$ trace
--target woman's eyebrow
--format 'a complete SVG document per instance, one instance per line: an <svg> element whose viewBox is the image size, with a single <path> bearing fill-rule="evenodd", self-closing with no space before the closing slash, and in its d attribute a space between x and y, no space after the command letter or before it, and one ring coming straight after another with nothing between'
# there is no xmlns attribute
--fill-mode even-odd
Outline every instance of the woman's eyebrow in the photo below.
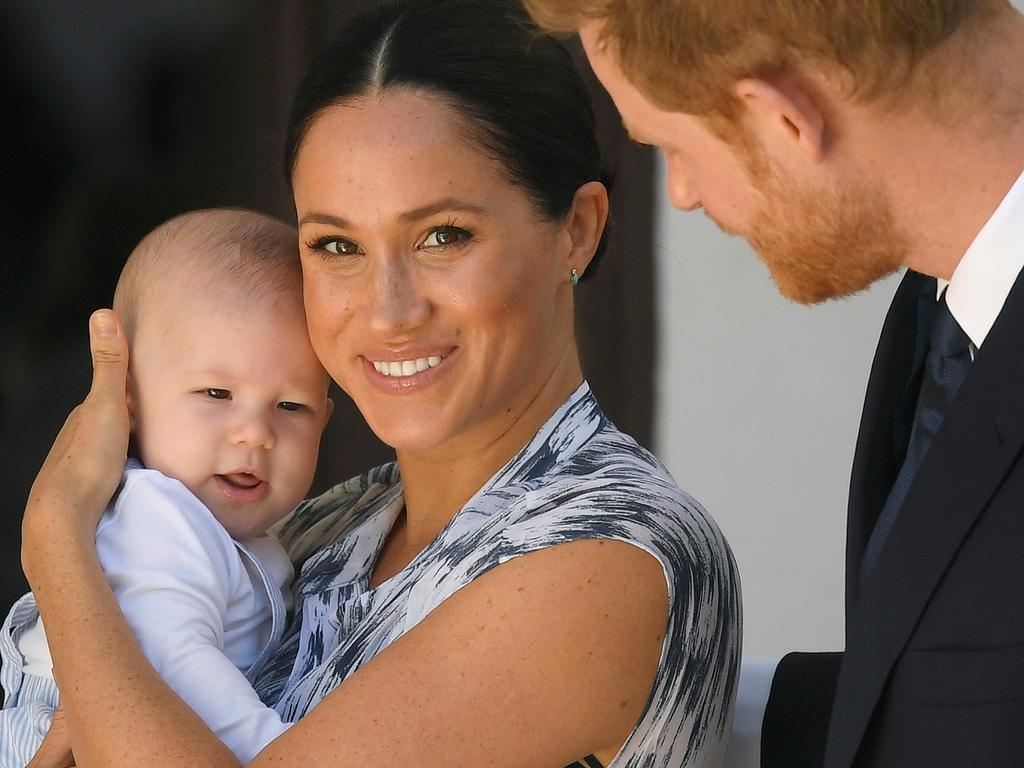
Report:
<svg viewBox="0 0 1024 768"><path fill-rule="evenodd" d="M414 222L444 211L458 211L469 213L483 214L487 210L481 206L454 198L446 198L436 202L401 213L397 218L403 222ZM336 215L320 212L311 212L306 214L300 219L299 226L311 223L332 225L341 228L346 228L351 226L350 222L344 218Z"/></svg>
<svg viewBox="0 0 1024 768"><path fill-rule="evenodd" d="M481 214L485 212L484 207L454 198L446 198L437 202L408 211L400 215L399 219L408 222L416 221L434 215L443 211L458 211Z"/></svg>
<svg viewBox="0 0 1024 768"><path fill-rule="evenodd" d="M341 228L345 228L349 226L349 222L345 219L341 217L325 213L315 212L310 212L302 217L299 222L300 227L306 224L311 223L332 225Z"/></svg>

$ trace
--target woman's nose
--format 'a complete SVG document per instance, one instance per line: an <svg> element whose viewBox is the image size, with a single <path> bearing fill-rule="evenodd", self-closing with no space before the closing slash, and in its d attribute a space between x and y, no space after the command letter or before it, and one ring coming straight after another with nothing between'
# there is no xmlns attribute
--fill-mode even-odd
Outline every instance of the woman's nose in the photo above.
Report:
<svg viewBox="0 0 1024 768"><path fill-rule="evenodd" d="M430 315L430 303L407 266L401 263L390 263L381 267L371 288L372 294L370 298L370 319L372 327L387 335L399 335L414 329L425 323Z"/></svg>
<svg viewBox="0 0 1024 768"><path fill-rule="evenodd" d="M232 437L232 442L237 445L243 445L251 447L269 449L273 448L276 441L276 435L269 421L269 417L261 414L248 413L240 415L233 426Z"/></svg>

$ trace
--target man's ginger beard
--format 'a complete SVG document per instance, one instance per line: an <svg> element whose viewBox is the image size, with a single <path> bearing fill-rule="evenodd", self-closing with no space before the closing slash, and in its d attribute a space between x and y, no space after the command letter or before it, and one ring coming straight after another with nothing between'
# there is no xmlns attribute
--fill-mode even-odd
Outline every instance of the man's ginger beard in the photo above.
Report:
<svg viewBox="0 0 1024 768"><path fill-rule="evenodd" d="M823 189L802 188L765 165L757 151L746 142L730 142L746 167L752 183L764 197L764 205L751 216L743 231L735 231L716 222L723 231L744 237L767 266L778 289L787 298L802 304L814 304L854 294L898 270L904 262L907 248L905 238L897 229L880 185L869 181L853 181L842 186Z"/></svg>

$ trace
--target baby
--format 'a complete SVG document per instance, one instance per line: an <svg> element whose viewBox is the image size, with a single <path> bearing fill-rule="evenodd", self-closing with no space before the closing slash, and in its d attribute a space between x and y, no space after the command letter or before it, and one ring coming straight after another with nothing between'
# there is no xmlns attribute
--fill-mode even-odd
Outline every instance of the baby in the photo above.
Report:
<svg viewBox="0 0 1024 768"><path fill-rule="evenodd" d="M313 478L321 433L331 411L326 376L310 345L303 312L296 232L273 218L243 210L207 210L181 215L152 231L131 254L118 282L114 302L131 346L128 402L132 417L132 448L121 486L96 529L97 549L105 574L145 654L168 683L245 764L289 725L260 702L245 675L259 665L284 629L291 564L279 544L266 531L290 512L308 491ZM49 726L59 699L43 628L30 593L15 604L0 633L4 708L0 713L0 768L23 768L35 754Z"/></svg>

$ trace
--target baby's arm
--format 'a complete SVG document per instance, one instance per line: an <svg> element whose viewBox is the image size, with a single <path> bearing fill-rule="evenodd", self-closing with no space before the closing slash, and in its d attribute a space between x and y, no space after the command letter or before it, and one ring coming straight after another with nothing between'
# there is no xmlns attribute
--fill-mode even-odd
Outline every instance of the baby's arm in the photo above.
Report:
<svg viewBox="0 0 1024 768"><path fill-rule="evenodd" d="M244 675L224 653L224 617L234 590L249 583L232 541L206 508L178 482L153 472L131 472L112 513L105 516L97 530L97 549L104 572L142 649L161 676L245 764L288 727L274 711L261 702Z"/></svg>

